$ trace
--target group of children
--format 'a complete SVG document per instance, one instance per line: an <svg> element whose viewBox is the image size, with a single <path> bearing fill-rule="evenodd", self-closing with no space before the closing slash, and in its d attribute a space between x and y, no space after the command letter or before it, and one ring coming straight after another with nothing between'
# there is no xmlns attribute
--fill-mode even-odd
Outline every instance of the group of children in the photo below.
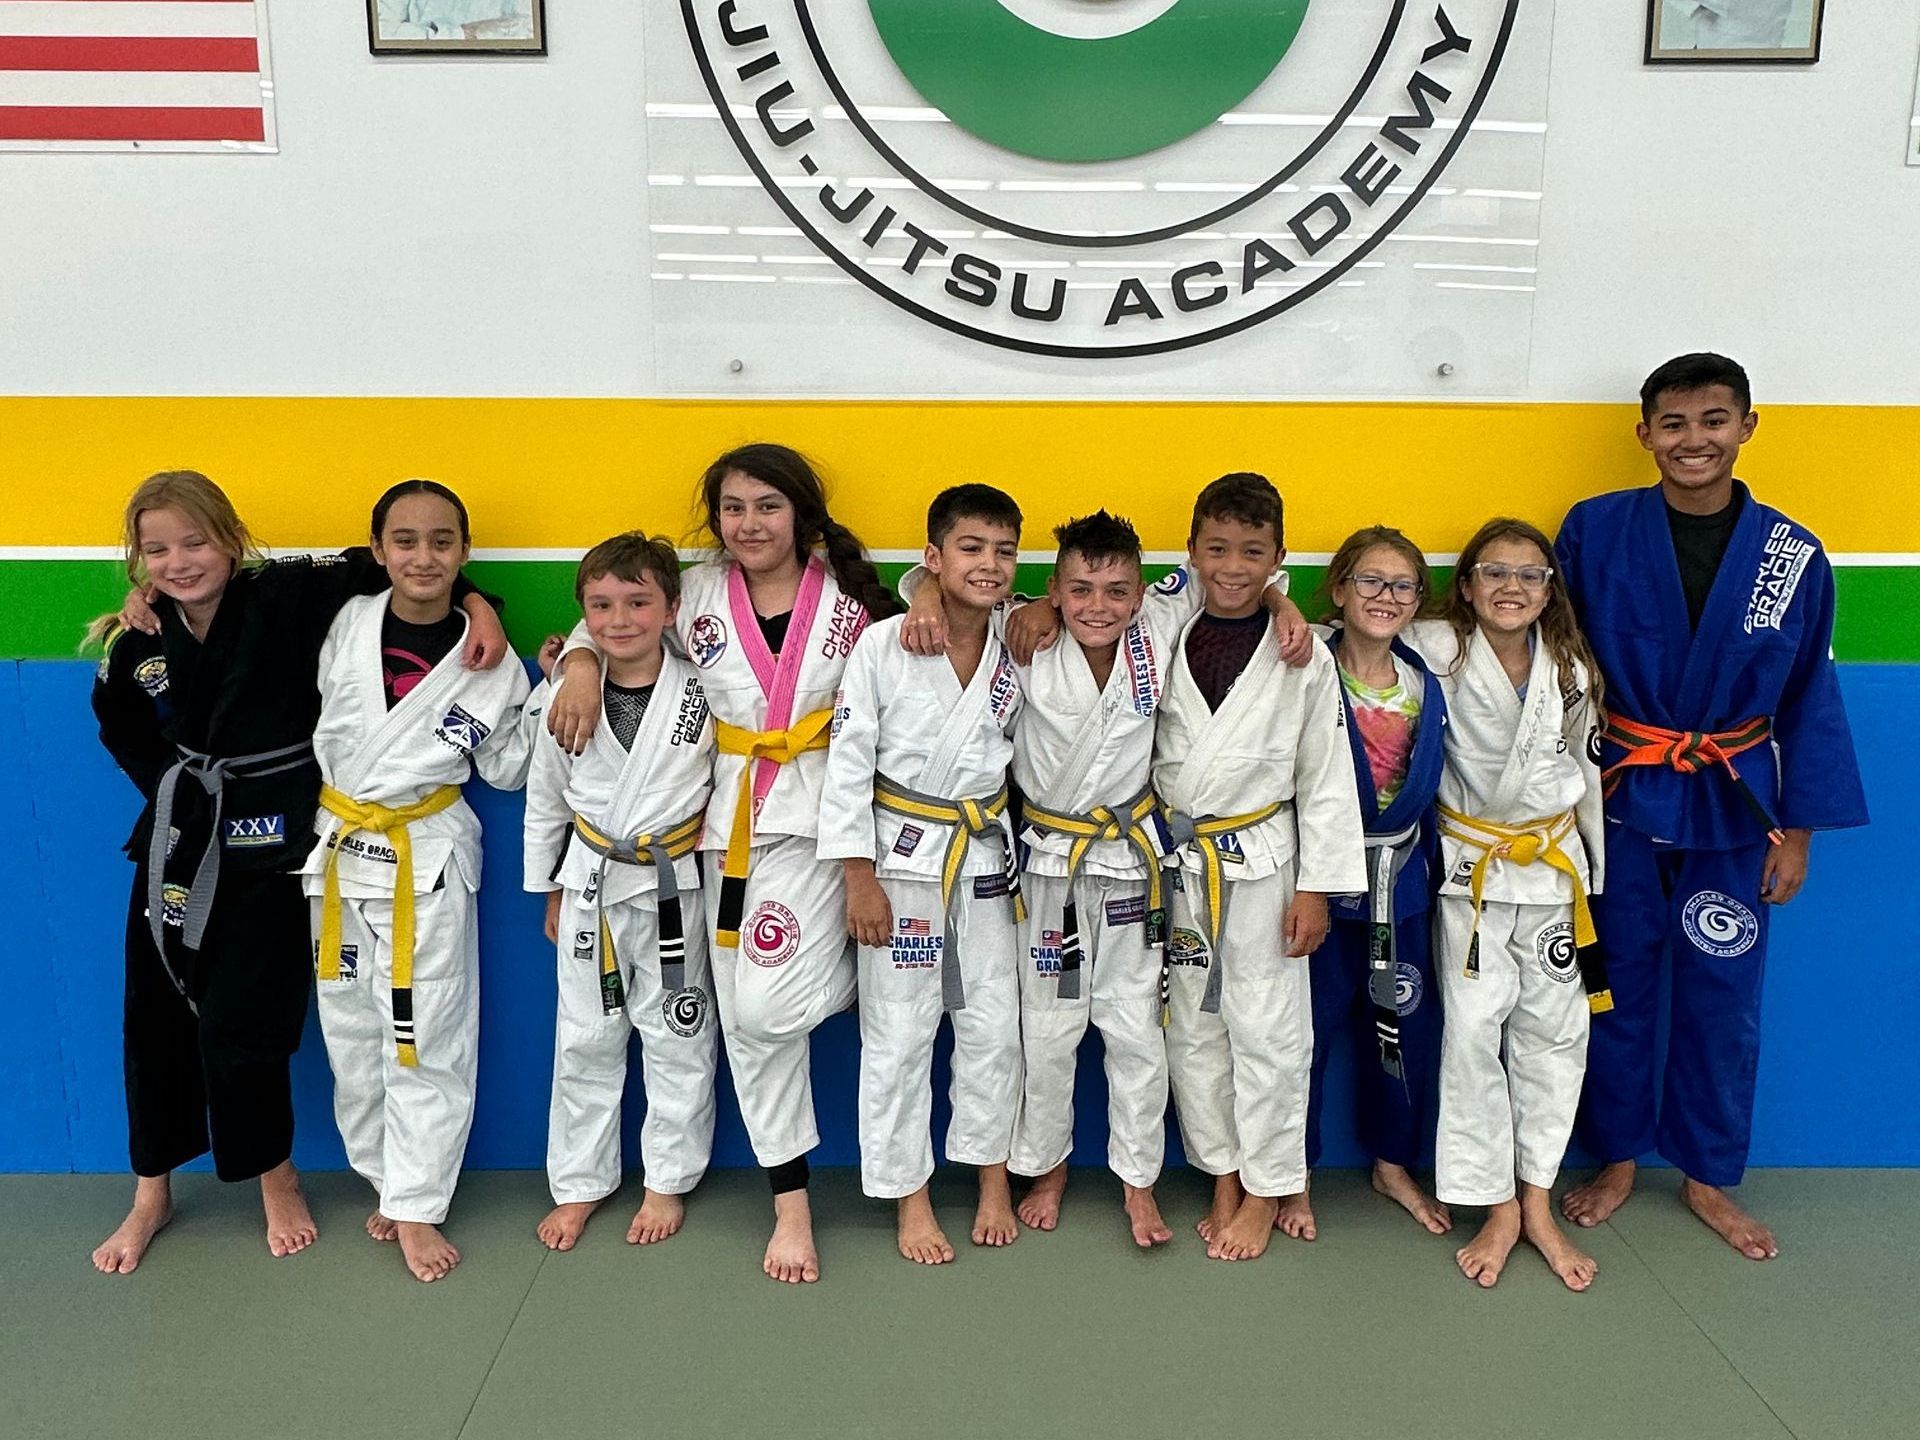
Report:
<svg viewBox="0 0 1920 1440"><path fill-rule="evenodd" d="M642 1037L645 1196L626 1238L644 1244L673 1235L710 1158L721 1042L775 1212L762 1268L782 1282L817 1279L806 1157L817 1144L808 1037L828 1015L859 1005L859 1150L865 1192L897 1203L901 1255L931 1265L955 1258L930 1201L932 1048L943 1015L954 1029L948 1160L978 1168L977 1246L1057 1225L1072 1137L1074 1056L1090 1022L1102 1032L1109 1092L1108 1156L1138 1245L1172 1240L1155 1200L1170 1093L1188 1161L1213 1178L1213 1203L1198 1228L1214 1258L1258 1257L1275 1230L1307 1240L1328 1037L1351 1030L1374 1186L1439 1235L1457 1204L1487 1211L1458 1265L1489 1287L1523 1236L1572 1290L1590 1285L1596 1265L1562 1233L1548 1201L1580 1104L1591 1015L1611 1005L1590 904L1603 878L1601 681L1546 535L1516 519L1491 520L1470 539L1438 607L1423 553L1399 531L1375 526L1349 536L1329 567L1327 623L1311 631L1285 593L1282 498L1260 475L1223 475L1194 500L1187 564L1149 587L1134 528L1103 510L1063 524L1045 599L1013 602L1022 513L1010 495L978 483L939 492L902 610L795 451L753 444L717 458L699 491L714 554L684 571L668 541L624 533L589 550L575 579L582 625L542 651L551 677L531 692L487 602L460 579L469 525L459 498L431 481L396 485L373 510L369 553L259 564L226 496L190 471L154 476L128 504L129 575L165 601L130 600L95 685L103 740L150 802L128 850L138 863L128 931L127 1077L137 1200L95 1264L124 1273L171 1214L167 1172L210 1146L223 1178L261 1177L276 1254L315 1237L291 1167L286 1060L297 1040L311 955L347 1158L380 1195L366 1228L431 1281L460 1259L441 1233L471 1123L477 1053L479 826L458 788L474 771L499 788L526 786L525 887L545 894L559 977L543 1242L566 1251L621 1180L620 1120L629 1033ZM1430 1134L1437 1166L1431 1194L1411 1175ZM1009 1174L1033 1178L1016 1210Z"/></svg>

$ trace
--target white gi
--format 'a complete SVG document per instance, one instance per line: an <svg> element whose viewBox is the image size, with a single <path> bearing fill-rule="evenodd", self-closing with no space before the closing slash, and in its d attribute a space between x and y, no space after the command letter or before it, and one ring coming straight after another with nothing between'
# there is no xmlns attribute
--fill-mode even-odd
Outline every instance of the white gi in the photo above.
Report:
<svg viewBox="0 0 1920 1440"><path fill-rule="evenodd" d="M1470 877L1486 850L1449 832L1464 829L1443 820L1434 955L1444 1006L1436 1164L1436 1195L1446 1203L1488 1207L1514 1198L1515 1178L1548 1189L1555 1181L1571 1131L1584 1076L1590 1013L1576 958L1573 878L1540 859L1524 864L1493 856L1485 866L1475 972L1467 970L1475 920ZM1482 632L1472 632L1462 664L1453 630L1443 621L1420 621L1406 633L1442 682L1449 711L1445 762L1438 803L1460 814L1508 827L1569 816L1541 829L1554 837L1590 896L1601 890L1603 853L1596 719L1584 668L1564 694L1553 655L1537 638L1524 702Z"/></svg>
<svg viewBox="0 0 1920 1440"><path fill-rule="evenodd" d="M369 811L357 827L332 812L325 789L314 827L321 838L303 868L319 962L318 1011L334 1079L334 1111L350 1164L380 1192L379 1211L390 1220L439 1224L446 1217L472 1122L479 1027L478 946L475 900L481 877L480 824L457 793L445 809L394 827ZM489 672L467 671L456 646L390 710L386 702L380 637L388 596L352 598L335 619L321 651L318 680L322 706L313 741L324 783L351 807L401 810L467 781L475 768L495 788L517 789L525 782L530 744L519 713L530 691L526 673L515 657ZM396 887L404 884L401 847L411 851L412 945L410 986L396 981ZM337 970L325 950L327 869L335 853L340 937Z"/></svg>
<svg viewBox="0 0 1920 1440"><path fill-rule="evenodd" d="M802 750L784 763L727 752L725 727L758 734L790 731L819 714L823 736L847 659L868 618L863 605L842 591L817 555L806 568L780 657L768 653L741 573L725 558L699 563L684 571L675 637L698 672L714 718L718 751L702 849L713 977L725 1045L745 1126L759 1164L771 1168L804 1156L820 1142L811 1090L810 1034L822 1021L853 1004L856 981L846 923L843 867L819 860L815 848L827 757L824 749ZM736 945L721 943L722 858L728 848L749 766L753 797L750 859ZM569 636L568 649L591 645L582 625Z"/></svg>
<svg viewBox="0 0 1920 1440"><path fill-rule="evenodd" d="M870 1197L899 1199L917 1192L933 1174L930 1061L943 1009L951 1012L954 1032L948 1160L977 1166L1007 1162L1022 1083L1011 828L1003 814L964 844L949 900L944 906L942 878L956 826L935 819L902 817L875 803L879 779L943 802L986 801L1004 792L1013 746L1009 736L1022 704L1016 667L999 639L989 635L978 669L963 690L947 657L917 657L900 649L898 617L873 625L856 646L843 678L820 818L818 853L823 861L872 858L895 917L889 946L858 949L861 1038L859 1121L863 1189Z"/></svg>
<svg viewBox="0 0 1920 1440"><path fill-rule="evenodd" d="M718 1025L713 1017L705 909L692 844L671 863L679 911L679 944L662 944L659 873L654 864L606 860L575 829L575 817L634 855L636 837L665 837L703 814L712 787L713 738L707 702L697 674L688 662L668 651L630 751L623 748L604 714L585 752L576 758L550 739L536 717L564 681L537 689L527 708L534 738L525 817L524 888L535 893L562 892L557 937L558 998L547 1154L549 1187L556 1204L598 1201L619 1187L622 1172L620 1122L630 1031L640 1033L646 1110L640 1142L646 1187L664 1195L691 1191L708 1169L714 1132ZM677 957L685 967L676 987L666 987L667 967ZM602 944L611 944L611 969Z"/></svg>
<svg viewBox="0 0 1920 1440"><path fill-rule="evenodd" d="M1215 1176L1238 1172L1248 1192L1265 1198L1296 1193L1306 1187L1305 1130L1313 1039L1307 958L1285 956L1282 923L1296 888L1333 895L1364 891L1367 877L1362 823L1337 669L1328 649L1318 644L1304 669L1284 666L1275 640L1267 635L1217 711L1211 713L1185 658L1189 622L1177 637L1156 735L1153 781L1180 838L1183 822L1198 822L1202 834L1179 848L1180 884L1171 904L1169 1063L1171 1083L1186 1153L1196 1167ZM1218 848L1220 931L1217 946L1210 935L1206 895L1210 848ZM1273 815L1208 841L1208 819L1258 814L1276 805Z"/></svg>
<svg viewBox="0 0 1920 1440"><path fill-rule="evenodd" d="M1030 822L1022 832L1027 916L1020 926L1021 1021L1025 1076L1010 1168L1023 1175L1042 1175L1067 1159L1071 1150L1076 1053L1090 1020L1101 1031L1108 1091L1108 1164L1124 1184L1152 1187L1162 1170L1168 1088L1166 1035L1161 1023L1160 982L1165 947L1150 943L1149 861L1127 840L1101 840L1088 847L1072 886L1083 977L1062 987L1062 965L1072 836ZM1056 815L1084 816L1101 806L1118 813L1149 788L1157 711L1180 632L1198 604L1198 589L1181 574L1154 587L1121 639L1107 684L1097 688L1081 645L1066 630L1019 673L1027 703L1016 726L1013 772L1025 803ZM1161 861L1165 831L1156 813L1139 828ZM1157 916L1163 942L1167 920Z"/></svg>

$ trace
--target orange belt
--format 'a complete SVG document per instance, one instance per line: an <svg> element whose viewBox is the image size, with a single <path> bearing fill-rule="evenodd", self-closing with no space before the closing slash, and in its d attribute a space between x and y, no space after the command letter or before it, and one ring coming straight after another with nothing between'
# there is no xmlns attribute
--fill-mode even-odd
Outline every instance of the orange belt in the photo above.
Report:
<svg viewBox="0 0 1920 1440"><path fill-rule="evenodd" d="M1733 764L1733 757L1772 740L1771 719L1761 716L1723 732L1675 731L1614 715L1608 715L1603 736L1628 752L1602 774L1605 793L1611 795L1620 782L1624 769L1659 765L1683 774L1695 774L1717 765L1724 768L1764 828L1771 843L1780 844L1784 837L1779 826Z"/></svg>

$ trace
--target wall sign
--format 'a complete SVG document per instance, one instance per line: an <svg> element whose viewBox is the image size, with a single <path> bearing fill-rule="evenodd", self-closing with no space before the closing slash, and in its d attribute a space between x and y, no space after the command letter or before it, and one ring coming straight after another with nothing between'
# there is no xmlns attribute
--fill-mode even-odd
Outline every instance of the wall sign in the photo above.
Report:
<svg viewBox="0 0 1920 1440"><path fill-rule="evenodd" d="M1648 0L1646 60L1649 64L1777 63L1812 64L1819 60L1824 0Z"/></svg>

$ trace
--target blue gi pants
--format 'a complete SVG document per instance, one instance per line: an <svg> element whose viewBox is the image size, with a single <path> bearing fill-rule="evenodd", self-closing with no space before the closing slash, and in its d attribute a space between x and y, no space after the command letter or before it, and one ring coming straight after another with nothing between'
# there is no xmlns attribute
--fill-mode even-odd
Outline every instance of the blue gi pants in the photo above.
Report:
<svg viewBox="0 0 1920 1440"><path fill-rule="evenodd" d="M1332 1035L1344 1028L1353 1038L1361 1144L1373 1158L1410 1168L1419 1162L1423 1145L1431 1140L1438 1063L1441 1016L1440 994L1432 982L1430 951L1431 916L1425 912L1401 921L1396 936L1396 984L1404 1079L1395 1079L1382 1068L1369 993L1369 921L1334 918L1326 941L1309 958L1315 1041L1310 1080L1306 1148L1309 1169L1319 1163L1324 1083Z"/></svg>
<svg viewBox="0 0 1920 1440"><path fill-rule="evenodd" d="M1760 1039L1761 1000L1770 907L1759 898L1767 841L1725 851L1686 850L1660 844L1620 823L1608 823L1604 894L1594 901L1598 937L1605 954L1615 1008L1593 1018L1578 1132L1581 1143L1605 1162L1632 1159L1654 1149L1690 1177L1713 1186L1736 1186L1743 1176L1749 1147ZM1656 1026L1662 966L1671 954L1671 1017L1664 1077L1658 1072Z"/></svg>

